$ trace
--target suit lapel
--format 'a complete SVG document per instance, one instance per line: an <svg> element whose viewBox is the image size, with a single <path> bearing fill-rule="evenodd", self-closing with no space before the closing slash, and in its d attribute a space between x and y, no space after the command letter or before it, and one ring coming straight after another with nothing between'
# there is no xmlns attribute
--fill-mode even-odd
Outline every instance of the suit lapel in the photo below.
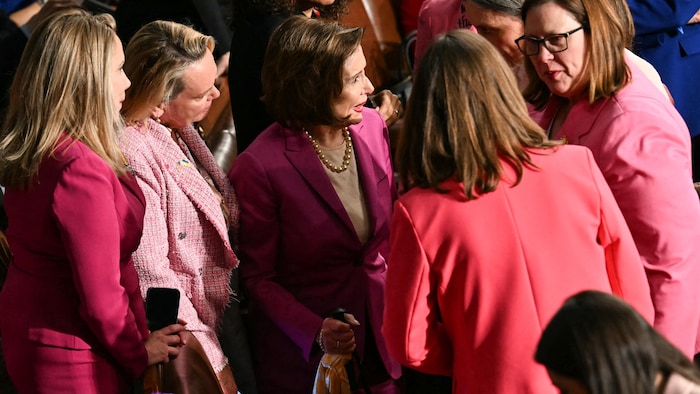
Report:
<svg viewBox="0 0 700 394"><path fill-rule="evenodd" d="M354 227L344 207L314 150L305 135L300 132L284 128L287 148L285 152L286 157L299 174L315 192L325 203L330 210L355 234Z"/></svg>

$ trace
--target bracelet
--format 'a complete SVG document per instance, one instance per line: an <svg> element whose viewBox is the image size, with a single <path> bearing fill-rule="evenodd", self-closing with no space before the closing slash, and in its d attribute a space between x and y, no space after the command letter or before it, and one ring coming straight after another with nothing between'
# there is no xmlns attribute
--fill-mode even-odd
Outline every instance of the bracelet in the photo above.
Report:
<svg viewBox="0 0 700 394"><path fill-rule="evenodd" d="M326 350L323 344L323 333L322 328L319 332L318 338L317 339L317 343L322 351L323 352L324 352L325 354Z"/></svg>

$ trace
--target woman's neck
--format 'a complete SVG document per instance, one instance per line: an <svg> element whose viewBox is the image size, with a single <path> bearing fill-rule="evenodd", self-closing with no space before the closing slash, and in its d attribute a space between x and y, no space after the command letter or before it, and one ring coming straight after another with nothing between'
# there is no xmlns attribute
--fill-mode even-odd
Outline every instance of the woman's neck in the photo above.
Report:
<svg viewBox="0 0 700 394"><path fill-rule="evenodd" d="M330 148L334 148L339 146L345 143L343 133L344 127L321 126L317 126L307 130L311 136L315 139L320 146Z"/></svg>

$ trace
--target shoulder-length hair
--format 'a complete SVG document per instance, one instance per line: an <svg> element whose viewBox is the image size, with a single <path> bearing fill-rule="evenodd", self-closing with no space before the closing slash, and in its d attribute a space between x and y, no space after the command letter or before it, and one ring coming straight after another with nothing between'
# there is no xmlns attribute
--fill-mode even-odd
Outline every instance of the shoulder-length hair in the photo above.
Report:
<svg viewBox="0 0 700 394"><path fill-rule="evenodd" d="M590 394L653 394L659 392L655 388L655 382L658 372L666 378L675 372L696 383L700 383L698 371L689 359L649 325L640 314L624 301L613 295L597 291L587 290L571 296L548 323L541 336L534 359L551 371L580 382Z"/></svg>
<svg viewBox="0 0 700 394"><path fill-rule="evenodd" d="M270 114L279 122L292 129L308 128L314 125L343 125L346 120L335 116L332 109L332 104L340 95L344 86L343 75L345 62L360 45L364 30L360 28L344 28L335 22L331 23L299 16L295 16L286 20L274 32L267 47L262 73L263 99Z"/></svg>
<svg viewBox="0 0 700 394"><path fill-rule="evenodd" d="M623 0L525 0L522 7L521 16L525 23L529 11L538 6L548 3L554 3L567 11L584 27L583 31L587 38L586 61L587 65L584 69L588 82L588 97L590 103L603 98L609 98L629 83L629 70L625 60L624 51L630 40L630 34L634 28L630 26L629 11L624 5L615 3ZM528 60L525 64L529 82L523 93L524 97L538 109L542 109L549 99L551 92L544 82L539 78L532 63Z"/></svg>
<svg viewBox="0 0 700 394"><path fill-rule="evenodd" d="M514 169L517 176L514 185L521 181L524 164L532 164L527 148L550 148L560 143L547 140L543 130L530 118L524 101L518 89L514 74L494 47L479 35L463 30L453 30L437 39L427 50L417 71L407 109L397 154L397 165L402 184L408 189L415 186L441 191L438 184L453 177L464 184L464 193L468 199L475 199L480 194L495 190L504 172L502 161Z"/></svg>
<svg viewBox="0 0 700 394"><path fill-rule="evenodd" d="M49 155L53 155L63 133L75 140L82 142L96 153L120 176L125 171L116 140L117 133L123 125L113 98L111 78L111 64L116 38L114 18L106 14L94 16L83 10L73 9L54 14L40 24L30 37L23 53L12 85L8 110L0 135L0 183L12 187L23 188L28 186L37 175L41 161Z"/></svg>
<svg viewBox="0 0 700 394"><path fill-rule="evenodd" d="M213 51L215 44L214 38L203 34L190 27L175 22L165 21L156 21L145 24L132 38L125 49L125 72L132 82L131 87L127 90L125 100L122 107L122 113L127 122L142 121L149 116L154 107L168 102L184 90L183 74L188 67L200 60L205 56L207 49Z"/></svg>

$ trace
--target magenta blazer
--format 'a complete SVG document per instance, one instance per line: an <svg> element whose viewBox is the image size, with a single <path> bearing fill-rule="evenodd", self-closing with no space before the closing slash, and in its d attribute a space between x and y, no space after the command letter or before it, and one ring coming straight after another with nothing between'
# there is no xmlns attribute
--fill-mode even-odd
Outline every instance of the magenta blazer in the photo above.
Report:
<svg viewBox="0 0 700 394"><path fill-rule="evenodd" d="M250 299L249 315L251 347L260 393L311 393L316 369L322 353L314 341L323 321L336 307L342 307L354 314L361 324L355 332L359 354L363 355L369 325L387 371L394 379L400 376L400 366L388 356L380 330L382 323L386 263L389 253L389 224L392 206L396 194L390 157L387 126L376 111L364 110L362 122L350 127L361 186L364 192L373 234L366 244L361 244L347 214L311 144L303 132L288 129L277 123L270 126L237 158L229 175L239 198L240 208L240 272L242 281Z"/></svg>
<svg viewBox="0 0 700 394"><path fill-rule="evenodd" d="M591 149L594 157L613 193L630 229L645 266L656 311L655 327L689 357L700 351L698 336L700 324L700 203L692 183L690 137L686 124L672 105L632 62L628 62L632 78L630 83L611 98L590 103L585 98L575 102L559 132L552 138L557 139L565 138L570 144L584 145ZM559 105L558 97L552 97L545 111L534 116L543 128L547 129Z"/></svg>
<svg viewBox="0 0 700 394"><path fill-rule="evenodd" d="M53 392L116 393L119 385L141 374L147 366L147 355L143 341L148 336L143 302L131 255L138 245L141 236L145 201L134 179L120 180L108 165L83 143L65 139L53 157L46 158L41 164L37 181L26 190L6 189L5 202L9 223L7 235L14 258L0 296L0 327L7 366L13 380L20 392ZM110 375L89 369L85 375L79 375L78 360L81 356L89 359L83 367L92 363L111 364L113 371ZM114 378L122 376L123 381L115 383Z"/></svg>
<svg viewBox="0 0 700 394"><path fill-rule="evenodd" d="M452 180L440 184L449 193L443 194L430 189L412 188L396 202L391 225L391 256L387 275L385 312L383 332L391 354L403 364L426 373L453 376L453 393L557 393L544 368L533 360L541 331L568 297L586 288L615 293L635 307L650 322L653 318L653 309L644 270L630 233L611 193L588 150L580 147L563 146L554 151L531 150L531 158L537 168L525 167L522 181L514 187L503 180L496 190L471 201L465 199L462 184ZM515 179L511 169L504 179Z"/></svg>

